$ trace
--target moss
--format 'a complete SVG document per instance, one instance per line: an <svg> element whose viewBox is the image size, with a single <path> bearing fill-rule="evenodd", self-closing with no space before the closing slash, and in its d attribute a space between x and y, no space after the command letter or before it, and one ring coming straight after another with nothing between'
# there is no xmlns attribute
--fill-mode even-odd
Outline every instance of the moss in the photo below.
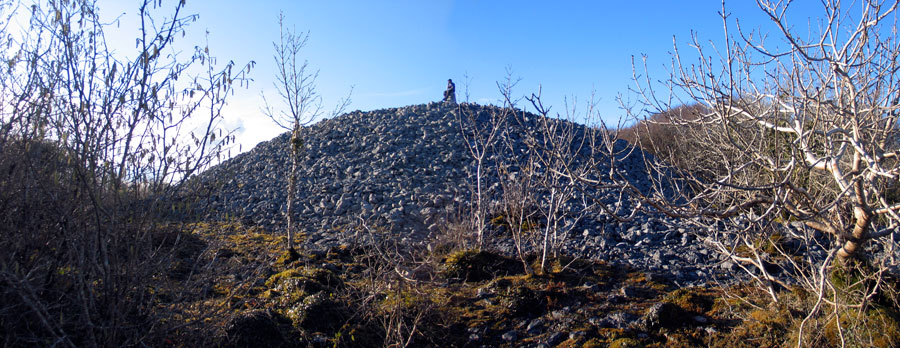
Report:
<svg viewBox="0 0 900 348"><path fill-rule="evenodd" d="M275 288L282 280L292 278L297 278L302 276L300 270L292 268L273 275L266 280L265 286L271 288Z"/></svg>
<svg viewBox="0 0 900 348"><path fill-rule="evenodd" d="M213 286L211 290L213 296L224 296L230 294L233 289L233 284L227 283L218 283L214 285Z"/></svg>
<svg viewBox="0 0 900 348"><path fill-rule="evenodd" d="M631 338L619 338L610 343L609 348L637 348L645 346L641 342L635 339Z"/></svg>
<svg viewBox="0 0 900 348"><path fill-rule="evenodd" d="M285 346L294 339L291 334L285 332L284 327L287 321L283 316L276 312L265 310L256 310L243 313L236 316L226 325L225 330L226 336L224 340L220 345L226 347L244 347L257 346L278 347Z"/></svg>
<svg viewBox="0 0 900 348"><path fill-rule="evenodd" d="M695 347L704 347L703 340L707 333L703 328L693 328L685 330L676 330L678 331L664 333L665 342L657 342L647 346L650 347L682 348Z"/></svg>
<svg viewBox="0 0 900 348"><path fill-rule="evenodd" d="M275 262L277 264L286 264L284 265L290 264L300 258L300 254L294 249L290 249L281 253L278 257Z"/></svg>
<svg viewBox="0 0 900 348"><path fill-rule="evenodd" d="M527 220L521 222L518 227L520 228L517 230L523 233L528 233L537 232L543 229L543 225L530 219L525 219ZM512 225L509 220L506 216L501 214L491 218L490 223L495 226L501 227L507 230L507 231L511 230Z"/></svg>
<svg viewBox="0 0 900 348"><path fill-rule="evenodd" d="M608 347L605 343L598 339L594 338L588 340L582 344L581 348L599 348Z"/></svg>
<svg viewBox="0 0 900 348"><path fill-rule="evenodd" d="M514 274L517 267L521 268L516 261L490 252L474 250L465 250L451 254L444 260L442 272L445 277L467 281L477 282L487 280L499 276Z"/></svg>
<svg viewBox="0 0 900 348"><path fill-rule="evenodd" d="M618 328L600 328L596 330L598 335L599 336L607 340L614 340L623 337L625 334L625 330Z"/></svg>
<svg viewBox="0 0 900 348"><path fill-rule="evenodd" d="M342 279L333 271L326 268L314 267L308 267L304 269L304 275L326 286L334 288L340 288L343 283Z"/></svg>
<svg viewBox="0 0 900 348"><path fill-rule="evenodd" d="M320 293L326 290L330 292L343 286L343 284L339 277L327 270L321 268L311 267L304 268L291 268L271 276L266 280L265 285L268 289L262 293L261 297L269 300L280 306L291 306L303 300L308 296Z"/></svg>
<svg viewBox="0 0 900 348"><path fill-rule="evenodd" d="M292 321L295 327L304 331L317 332L325 332L333 335L343 326L349 316L346 307L338 301L336 301L333 295L327 295L323 293L319 293L307 297L300 303L284 311L285 316Z"/></svg>
<svg viewBox="0 0 900 348"><path fill-rule="evenodd" d="M531 317L539 315L543 313L546 307L546 298L539 292L534 290L523 284L509 288L500 294L500 302L507 314L515 317L522 316L526 316Z"/></svg>
<svg viewBox="0 0 900 348"><path fill-rule="evenodd" d="M419 306L425 306L431 304L430 298L426 298L427 294L421 291L413 291L413 289L405 289L402 291L391 292L381 300L377 308L380 313L377 314L388 315L399 308L405 310L413 309Z"/></svg>
<svg viewBox="0 0 900 348"><path fill-rule="evenodd" d="M336 288L341 286L343 282L337 275L327 269L315 267L299 267L297 268L291 268L271 276L267 280L265 285L270 288L275 288L285 280L296 278L303 278L313 282L318 283L320 287Z"/></svg>
<svg viewBox="0 0 900 348"><path fill-rule="evenodd" d="M850 310L842 311L837 318L833 318L826 323L824 329L824 337L830 345L840 345L842 335L848 347L895 347L900 346L900 322L896 311L878 306L874 306L864 311ZM840 321L840 329L838 325L838 317Z"/></svg>
<svg viewBox="0 0 900 348"><path fill-rule="evenodd" d="M714 299L708 289L700 288L687 288L685 289L678 289L666 295L663 301L674 304L687 311L699 314L703 314L713 309Z"/></svg>
<svg viewBox="0 0 900 348"><path fill-rule="evenodd" d="M754 258L756 257L752 250L756 250L764 259L782 259L786 256L791 257L797 255L800 250L798 248L800 244L792 245L787 238L782 233L776 232L771 234L758 236L752 243L754 249L742 244L737 246L733 251L735 255L742 257Z"/></svg>
<svg viewBox="0 0 900 348"><path fill-rule="evenodd" d="M303 346L326 339L325 345L339 347L377 347L385 343L386 317L396 321L390 324L417 328L411 346L527 346L546 341L551 332L584 332L560 343L556 347L650 346L655 347L772 347L797 344L793 334L815 298L800 289L780 292L781 306L765 306L769 299L751 284L727 289L731 298L722 297L723 289L692 288L673 290L654 274L640 273L626 267L563 257L549 260L546 274L535 276L523 275L521 261L478 250L459 251L444 258L437 267L443 276L467 282L424 281L397 283L387 277L373 276L370 260L372 250L344 246L325 251L304 251L293 262L283 258L283 237L258 233L227 224L208 224L202 235L211 250L227 250L213 257L212 268L197 267L198 276L213 275L202 280L215 293L227 296L199 298L197 302L185 302L170 322L179 323L189 320L203 300L237 316L260 308L272 310L275 319L256 314L262 332L267 330L274 336L270 320L282 335L291 334L289 345ZM860 346L900 346L900 324L894 308L872 300L861 315L858 308L841 312L839 321L833 319L831 307L805 323L803 346L834 346L838 322L847 341ZM710 320L701 327L656 325L638 340L634 318L620 328L599 328L596 319L604 320L609 313L626 312L629 318L648 312L659 300L677 307L676 311L660 310L658 317L686 321L700 314ZM511 343L502 342L498 334L521 326L538 317L545 321L546 332ZM199 326L224 333L226 316L201 319ZM846 284L856 284L865 277L843 270L832 275ZM640 295L624 297L613 295L625 288ZM472 331L481 337L476 343L468 340ZM424 258L433 263L440 256L432 255ZM158 298L176 298L161 293ZM858 291L851 286L846 295ZM418 313L426 313L416 322ZM537 260L532 254L526 261Z"/></svg>
<svg viewBox="0 0 900 348"><path fill-rule="evenodd" d="M782 346L787 342L789 330L795 320L787 309L772 306L772 308L752 310L738 325L731 329L729 333L710 337L708 344L711 347L778 347Z"/></svg>
<svg viewBox="0 0 900 348"><path fill-rule="evenodd" d="M872 341L872 346L877 347L895 347L900 346L900 320L898 320L898 314L896 310L880 307L876 307L867 311L866 319L866 323L855 327L865 326L869 328L869 333L873 334Z"/></svg>
<svg viewBox="0 0 900 348"><path fill-rule="evenodd" d="M668 290L670 287L669 285L660 283L655 281L645 272L628 272L623 282L624 284L623 288L626 288L638 297L649 298L654 298Z"/></svg>
<svg viewBox="0 0 900 348"><path fill-rule="evenodd" d="M770 255L780 255L782 251L790 252L790 250L787 250L785 243L786 239L783 234L777 232L773 233L761 242L762 245L759 246L762 252L766 253Z"/></svg>
<svg viewBox="0 0 900 348"><path fill-rule="evenodd" d="M611 267L604 263L601 263L594 266L591 270L598 284L606 284L610 283L615 280L619 273L617 270Z"/></svg>
<svg viewBox="0 0 900 348"><path fill-rule="evenodd" d="M832 268L830 275L831 282L837 289L843 293L847 293L863 291L869 291L874 284L872 276L874 272L873 268L865 261L857 259L849 259L845 260L837 260Z"/></svg>
<svg viewBox="0 0 900 348"><path fill-rule="evenodd" d="M508 227L509 225L504 215L497 215L490 220L490 223L496 226L499 226Z"/></svg>
<svg viewBox="0 0 900 348"><path fill-rule="evenodd" d="M258 255L269 255L278 250L282 250L286 239L284 236L268 234L256 228L250 228L230 229L226 226L219 225L211 228L207 233L228 233L226 240L235 252L252 257Z"/></svg>
<svg viewBox="0 0 900 348"><path fill-rule="evenodd" d="M647 309L641 319L638 323L638 327L646 331L655 331L663 328L672 329L677 328L694 323L690 314L680 307L671 303L665 302L657 302Z"/></svg>

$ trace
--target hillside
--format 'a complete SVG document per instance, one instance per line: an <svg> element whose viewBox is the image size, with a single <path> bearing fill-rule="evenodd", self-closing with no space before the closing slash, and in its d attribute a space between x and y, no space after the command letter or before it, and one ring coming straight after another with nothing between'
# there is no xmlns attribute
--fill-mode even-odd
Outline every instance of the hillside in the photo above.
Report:
<svg viewBox="0 0 900 348"><path fill-rule="evenodd" d="M490 116L502 113L499 107L463 104L459 107L432 103L367 112L356 111L319 122L305 129L306 143L298 184L299 225L305 234L305 248L321 249L359 241L362 222L370 229L389 231L404 244L428 243L470 207L474 190L476 165L467 148L463 133L471 120L478 129L489 127ZM566 234L562 250L567 254L598 260L611 260L661 274L683 284L701 284L710 280L731 278L732 263L723 263L701 243L693 242L698 237L687 225L674 220L638 213L631 221L618 221L598 208L595 204L607 204L609 209L627 214L634 206L633 202L621 199L614 190L587 192L600 200L584 202L581 192L565 203L562 210ZM200 178L214 187L209 199L210 209L220 218L238 218L246 223L261 226L273 233L283 232L283 214L289 162L286 143L290 134L285 133L204 173ZM503 185L499 182L498 165L527 153L526 135L539 136L539 116L519 112L507 120L503 143L498 136L482 170L492 219L500 215ZM639 186L649 186L640 152L622 141L616 144L617 152L630 154L618 159L629 180ZM491 224L490 248L511 256L514 251L514 240L504 229ZM589 128L565 122L576 129L574 142L580 142ZM581 156L592 156L588 149L581 149ZM534 195L549 194L535 191Z"/></svg>

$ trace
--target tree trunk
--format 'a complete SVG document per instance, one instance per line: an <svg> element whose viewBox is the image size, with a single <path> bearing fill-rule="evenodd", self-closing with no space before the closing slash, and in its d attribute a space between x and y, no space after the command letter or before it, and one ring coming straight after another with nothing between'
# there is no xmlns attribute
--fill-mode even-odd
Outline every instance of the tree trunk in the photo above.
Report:
<svg viewBox="0 0 900 348"><path fill-rule="evenodd" d="M850 237L844 244L838 252L838 256L842 259L854 258L867 239L872 216L867 210L860 206L856 206L854 209L854 215L856 222Z"/></svg>
<svg viewBox="0 0 900 348"><path fill-rule="evenodd" d="M485 226L485 214L482 206L483 196L481 188L481 177L482 165L483 151L481 157L478 158L476 172L476 182L477 200L476 205L477 213L476 211L477 245L480 250L484 245L484 240L483 235Z"/></svg>
<svg viewBox="0 0 900 348"><path fill-rule="evenodd" d="M294 251L294 223L293 219L294 213L294 199L296 187L296 173L298 165L298 153L294 150L292 150L291 159L291 168L289 176L289 181L288 190L286 216L287 214L287 225L288 251Z"/></svg>

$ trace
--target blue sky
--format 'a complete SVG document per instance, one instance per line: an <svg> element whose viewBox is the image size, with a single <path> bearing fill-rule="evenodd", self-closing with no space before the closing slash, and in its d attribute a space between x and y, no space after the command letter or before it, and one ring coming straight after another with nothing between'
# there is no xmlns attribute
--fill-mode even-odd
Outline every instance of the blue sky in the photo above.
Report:
<svg viewBox="0 0 900 348"><path fill-rule="evenodd" d="M243 151L282 132L259 113L261 91L271 99L275 98L272 41L278 38L277 14L283 10L288 25L311 34L304 54L312 67L319 70L318 89L328 109L354 86L350 110L368 110L424 103L440 99L449 77L456 81L459 100L464 98L467 75L470 101L495 104L501 97L495 83L504 79L508 68L520 82L513 93L518 97L542 90L545 104L552 105L554 112L564 113L564 99L586 101L594 94L600 116L613 123L623 114L616 96L627 95L632 82L632 58L647 54L651 77L657 80L666 79L674 39L686 51L693 30L705 43L722 41L721 1L483 1L476 0L398 1L295 1L187 0L187 11L201 15L181 44L202 44L207 29L210 48L220 60L232 60L240 65L252 60L256 62L250 87L236 92L227 111L227 127L236 129ZM755 28L767 24L753 1L728 2L727 11L742 21L742 26ZM107 17L122 13L123 25L138 12L125 1L101 0L100 7ZM804 28L809 18L817 14L798 7L789 14Z"/></svg>

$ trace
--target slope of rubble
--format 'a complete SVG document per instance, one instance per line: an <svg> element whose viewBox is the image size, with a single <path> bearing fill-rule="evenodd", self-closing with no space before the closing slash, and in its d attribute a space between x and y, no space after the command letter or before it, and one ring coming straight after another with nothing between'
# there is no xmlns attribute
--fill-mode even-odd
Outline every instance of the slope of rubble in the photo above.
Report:
<svg viewBox="0 0 900 348"><path fill-rule="evenodd" d="M321 121L305 129L305 148L299 172L296 210L306 246L321 249L355 242L359 237L359 225L363 223L371 230L387 231L404 243L418 243L441 231L450 219L470 205L476 165L462 136L464 129L482 129L489 126L490 115L502 112L498 107L473 104L452 105L431 103L366 112L356 111ZM700 284L711 280L732 278L734 265L723 261L701 242L696 241L697 235L685 224L670 219L639 214L629 221L620 222L597 208L578 218L564 220L568 234L562 248L564 253L596 260L614 261L669 277L680 284ZM287 176L290 166L287 143L290 134L285 133L207 171L199 178L214 187L207 206L221 218L236 218L274 232L283 231L283 214L286 198ZM506 123L503 146L497 146L484 162L484 187L489 197L488 207L500 205L497 164L527 151L524 134L537 134L539 116L521 113L518 118ZM619 168L624 168L629 181L640 187L649 187L642 156L632 152L630 156L619 159ZM515 252L512 238L500 228L492 226L491 248L507 254ZM627 213L635 204L621 199L613 192L591 192L612 210ZM563 207L563 214L582 208L574 198ZM623 153L627 153L629 145L622 141L614 145ZM589 128L570 123L581 137ZM474 115L472 125L459 115L461 110L467 115Z"/></svg>

